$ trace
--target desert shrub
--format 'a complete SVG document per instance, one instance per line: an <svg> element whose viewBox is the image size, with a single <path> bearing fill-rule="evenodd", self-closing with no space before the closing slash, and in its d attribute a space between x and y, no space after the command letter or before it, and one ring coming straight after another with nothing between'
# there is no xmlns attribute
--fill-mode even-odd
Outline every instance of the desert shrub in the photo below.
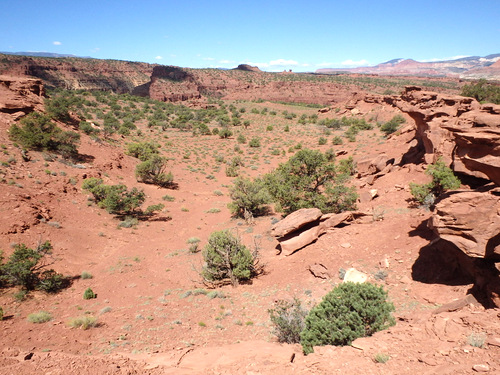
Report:
<svg viewBox="0 0 500 375"><path fill-rule="evenodd" d="M75 104L69 96L65 95L59 95L45 100L45 108L47 113L50 118L61 121L66 123L71 121L71 117L69 113L70 110L74 110Z"/></svg>
<svg viewBox="0 0 500 375"><path fill-rule="evenodd" d="M261 146L260 139L256 137L255 137L251 139L249 143L249 146L253 148L257 148Z"/></svg>
<svg viewBox="0 0 500 375"><path fill-rule="evenodd" d="M397 131L400 125L406 122L406 120L403 116L398 114L399 115L396 115L390 120L381 126L380 129L386 136L391 134Z"/></svg>
<svg viewBox="0 0 500 375"><path fill-rule="evenodd" d="M387 301L387 292L382 288L369 283L355 283L347 282L339 285L326 295L321 302L310 311L305 320L305 327L301 334L301 342L305 354L313 353L313 346L332 345L348 345L357 338L371 335L376 332L387 328L395 324L394 319L391 314L394 310L394 305Z"/></svg>
<svg viewBox="0 0 500 375"><path fill-rule="evenodd" d="M160 148L158 144L150 142L142 142L138 143L134 143L128 144L126 154L134 157L139 159L144 162L159 154L158 148Z"/></svg>
<svg viewBox="0 0 500 375"><path fill-rule="evenodd" d="M374 362L379 363L386 363L390 358L390 356L388 354L384 353L376 353L373 358Z"/></svg>
<svg viewBox="0 0 500 375"><path fill-rule="evenodd" d="M239 174L239 170L238 166L232 165L228 165L225 170L225 175L228 177L237 177Z"/></svg>
<svg viewBox="0 0 500 375"><path fill-rule="evenodd" d="M70 327L75 328L81 328L84 330L86 330L93 327L97 327L98 323L97 318L89 315L87 315L80 317L71 319L68 323Z"/></svg>
<svg viewBox="0 0 500 375"><path fill-rule="evenodd" d="M335 164L335 160L330 160L328 156L316 150L305 149L299 151L286 162L282 164L274 171L264 176L266 186L272 198L286 214L290 213L301 208L317 207L325 213L332 212L340 212L354 208L357 197L354 187L344 186L349 174L347 167L341 168Z"/></svg>
<svg viewBox="0 0 500 375"><path fill-rule="evenodd" d="M165 171L167 159L158 155L153 155L151 158L138 164L136 167L135 173L137 180L145 183L149 183L163 187L167 187L173 183L173 176L171 172L167 173Z"/></svg>
<svg viewBox="0 0 500 375"><path fill-rule="evenodd" d="M426 168L426 173L432 177L432 182L425 184L410 183L410 191L416 201L423 205L432 205L435 199L446 190L457 189L460 187L460 180L454 175L452 170L448 167L446 165L442 159L438 159L435 164L431 164Z"/></svg>
<svg viewBox="0 0 500 375"><path fill-rule="evenodd" d="M321 145L325 145L327 143L327 139L323 137L320 137L318 141L318 144Z"/></svg>
<svg viewBox="0 0 500 375"><path fill-rule="evenodd" d="M300 334L305 326L305 318L308 313L301 305L301 301L297 298L295 298L291 301L283 300L279 300L275 303L275 307L273 309L269 309L270 319L274 326L273 333L277 336L279 343L287 343L291 344L300 342Z"/></svg>
<svg viewBox="0 0 500 375"><path fill-rule="evenodd" d="M41 273L39 277L37 289L44 291L48 293L56 293L61 290L69 286L69 282L68 278L58 273L51 269L52 270L46 270Z"/></svg>
<svg viewBox="0 0 500 375"><path fill-rule="evenodd" d="M165 205L160 203L158 204L150 205L145 209L144 214L147 216L153 215L155 213L164 209L165 207Z"/></svg>
<svg viewBox="0 0 500 375"><path fill-rule="evenodd" d="M122 215L138 213L137 209L140 207L145 200L145 196L144 192L134 188L129 191L126 186L122 184L116 185L104 185L102 179L90 178L85 180L82 186L83 189L89 191L93 196L99 207L106 209L109 213Z"/></svg>
<svg viewBox="0 0 500 375"><path fill-rule="evenodd" d="M16 124L10 126L9 135L12 140L17 142L23 147L27 149L53 151L59 153L66 158L76 156L78 152L77 147L80 137L78 133L71 131L64 131L55 125L51 120L49 116L41 114L37 112L33 112L20 120L20 127Z"/></svg>
<svg viewBox="0 0 500 375"><path fill-rule="evenodd" d="M85 121L81 121L79 124L78 128L83 132L88 135L99 133L101 131L97 128L94 128L89 122Z"/></svg>
<svg viewBox="0 0 500 375"><path fill-rule="evenodd" d="M461 95L469 97L472 97L481 102L487 102L496 104L500 104L500 86L490 83L484 79L480 79L478 82L469 84L463 86L462 90Z"/></svg>
<svg viewBox="0 0 500 375"><path fill-rule="evenodd" d="M19 286L28 291L37 289L52 293L59 291L69 285L69 280L62 275L57 273L52 269L45 269L48 265L46 262L46 256L51 254L52 247L51 242L47 241L39 244L35 249L28 248L25 244L19 244L15 246L14 251L5 264L0 263L0 286Z"/></svg>
<svg viewBox="0 0 500 375"><path fill-rule="evenodd" d="M271 198L263 180L256 178L258 179L253 180L245 178L237 178L229 189L230 196L232 201L228 206L232 214L239 217L244 217L245 212L250 213L254 216L260 215L266 212L266 208L264 206L271 202Z"/></svg>
<svg viewBox="0 0 500 375"><path fill-rule="evenodd" d="M217 231L212 233L202 253L204 261L205 262L201 272L201 275L205 283L212 285L218 285L230 283L235 287L240 282L249 280L254 277L259 273L257 254L249 251L241 242L239 238L233 235L227 230Z"/></svg>
<svg viewBox="0 0 500 375"><path fill-rule="evenodd" d="M0 307L0 321L3 320L4 312L2 307Z"/></svg>
<svg viewBox="0 0 500 375"><path fill-rule="evenodd" d="M241 144L243 144L247 142L246 138L243 134L239 134L237 138L237 142Z"/></svg>
<svg viewBox="0 0 500 375"><path fill-rule="evenodd" d="M92 279L93 277L93 275L91 273L87 271L83 271L80 277L82 278L80 279Z"/></svg>
<svg viewBox="0 0 500 375"><path fill-rule="evenodd" d="M332 140L332 144L335 145L342 145L343 143L343 141L341 137L339 136L335 136Z"/></svg>
<svg viewBox="0 0 500 375"><path fill-rule="evenodd" d="M51 320L52 320L52 316L49 312L43 311L39 311L41 312L29 314L27 318L29 322L38 324L47 322Z"/></svg>
<svg viewBox="0 0 500 375"><path fill-rule="evenodd" d="M218 133L219 137L224 139L227 138L231 137L233 135L232 131L228 128L227 127L223 127Z"/></svg>
<svg viewBox="0 0 500 375"><path fill-rule="evenodd" d="M201 240L199 238L195 237L190 237L187 241L187 242L189 245L189 251L192 253L196 253L200 250L198 248Z"/></svg>
<svg viewBox="0 0 500 375"><path fill-rule="evenodd" d="M84 291L83 298L84 299L86 300L91 299L97 298L97 296L90 287Z"/></svg>

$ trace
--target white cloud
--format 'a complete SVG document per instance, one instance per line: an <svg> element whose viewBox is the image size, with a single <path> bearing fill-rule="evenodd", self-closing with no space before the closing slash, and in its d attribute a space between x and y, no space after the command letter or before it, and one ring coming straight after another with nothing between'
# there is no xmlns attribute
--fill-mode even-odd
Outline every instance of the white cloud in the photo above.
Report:
<svg viewBox="0 0 500 375"><path fill-rule="evenodd" d="M231 64L235 63L234 61L230 60L220 60L219 63L222 64Z"/></svg>
<svg viewBox="0 0 500 375"><path fill-rule="evenodd" d="M54 45L58 46L63 44L59 41L53 41L53 45Z"/></svg>
<svg viewBox="0 0 500 375"><path fill-rule="evenodd" d="M95 53L99 51L101 49L97 47L93 49L91 49L91 52Z"/></svg>
<svg viewBox="0 0 500 375"><path fill-rule="evenodd" d="M269 65L272 66L279 66L292 65L296 65L300 64L298 62L293 60L277 59L278 60L273 60L269 62Z"/></svg>
<svg viewBox="0 0 500 375"><path fill-rule="evenodd" d="M340 64L343 66L353 67L360 66L365 66L369 65L369 63L368 61L363 59L364 60L354 61L350 59L344 61Z"/></svg>
<svg viewBox="0 0 500 375"><path fill-rule="evenodd" d="M155 57L155 59L160 60L164 59L163 58L163 57L158 55L158 56Z"/></svg>
<svg viewBox="0 0 500 375"><path fill-rule="evenodd" d="M203 57L205 58L201 58L206 61L211 61L216 60L214 58L210 57Z"/></svg>

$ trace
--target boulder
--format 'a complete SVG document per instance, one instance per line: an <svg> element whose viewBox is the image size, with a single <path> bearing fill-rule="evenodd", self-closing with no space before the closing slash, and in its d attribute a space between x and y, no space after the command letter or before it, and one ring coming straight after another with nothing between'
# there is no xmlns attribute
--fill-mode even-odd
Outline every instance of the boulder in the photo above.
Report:
<svg viewBox="0 0 500 375"><path fill-rule="evenodd" d="M318 219L307 222L308 226L302 226L295 230L291 231L287 231L286 235L282 236L277 236L280 243L281 250L281 254L287 256L317 240L318 238L329 230L343 223L350 222L357 218L365 215L364 213L358 212L345 212L337 214L327 214L323 215ZM305 209L301 209L289 215L300 216L299 214L295 215L296 213ZM306 209L308 210L317 210L315 209ZM287 230L291 227L285 227ZM283 231L279 231L278 233L283 233Z"/></svg>
<svg viewBox="0 0 500 375"><path fill-rule="evenodd" d="M322 216L322 212L317 208L303 208L305 209L300 209L290 214L280 221L273 225L271 229L271 234L275 237L282 237L308 224L317 220Z"/></svg>
<svg viewBox="0 0 500 375"><path fill-rule="evenodd" d="M437 203L434 215L430 219L430 226L440 238L452 243L470 257L500 260L500 188L488 192L474 191L460 191L449 193Z"/></svg>

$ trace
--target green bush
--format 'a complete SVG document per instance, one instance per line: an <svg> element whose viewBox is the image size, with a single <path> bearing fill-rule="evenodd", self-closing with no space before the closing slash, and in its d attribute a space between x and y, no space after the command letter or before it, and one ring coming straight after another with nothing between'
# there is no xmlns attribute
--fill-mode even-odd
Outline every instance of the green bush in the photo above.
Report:
<svg viewBox="0 0 500 375"><path fill-rule="evenodd" d="M320 137L318 141L318 144L321 145L325 145L327 143L327 139L324 137Z"/></svg>
<svg viewBox="0 0 500 375"><path fill-rule="evenodd" d="M163 187L167 187L173 184L173 176L171 172L167 173L165 171L167 160L166 158L157 155L153 155L152 157L141 163L136 166L135 173L137 180L145 183L149 183Z"/></svg>
<svg viewBox="0 0 500 375"><path fill-rule="evenodd" d="M36 112L32 112L20 121L20 127L16 124L10 126L9 135L12 140L19 143L24 149L43 150L53 151L59 153L66 158L73 157L78 154L77 147L80 137L78 133L71 131L64 131L55 125L48 116Z"/></svg>
<svg viewBox="0 0 500 375"><path fill-rule="evenodd" d="M258 274L259 270L256 253L252 254L241 242L240 239L231 234L228 230L217 231L212 233L202 253L205 264L202 269L201 275L205 282L211 285L220 285L230 283L235 287L240 282L249 280Z"/></svg>
<svg viewBox="0 0 500 375"><path fill-rule="evenodd" d="M28 291L37 289L51 293L55 293L69 285L69 279L51 269L46 270L47 264L45 262L46 256L51 254L52 246L49 241L47 241L38 245L36 249L31 249L23 244L16 245L14 251L5 264L2 264L2 259L0 256L0 286L20 286Z"/></svg>
<svg viewBox="0 0 500 375"><path fill-rule="evenodd" d="M2 307L0 307L0 321L3 320L4 312Z"/></svg>
<svg viewBox="0 0 500 375"><path fill-rule="evenodd" d="M387 328L395 324L394 319L391 314L394 310L393 304L387 301L387 292L382 288L369 283L355 283L347 282L339 285L326 295L321 302L310 311L305 320L305 327L301 334L301 342L305 354L313 353L313 346L332 345L350 345L355 338L369 336L376 332Z"/></svg>
<svg viewBox="0 0 500 375"><path fill-rule="evenodd" d="M442 159L438 159L435 164L431 164L426 168L426 173L432 177L432 181L427 184L422 184L410 183L410 191L416 201L424 205L431 205L437 197L447 190L458 189L460 186L460 180L455 176L450 168L446 166Z"/></svg>
<svg viewBox="0 0 500 375"><path fill-rule="evenodd" d="M159 154L158 150L159 146L158 144L150 142L141 142L139 143L132 143L127 146L126 154L134 157L144 162Z"/></svg>
<svg viewBox="0 0 500 375"><path fill-rule="evenodd" d="M97 296L90 287L85 290L83 295L83 299L87 300L97 298Z"/></svg>
<svg viewBox="0 0 500 375"><path fill-rule="evenodd" d="M256 137L255 137L251 139L249 143L249 146L253 148L257 148L261 146L260 139Z"/></svg>
<svg viewBox="0 0 500 375"><path fill-rule="evenodd" d="M317 207L325 213L334 212L338 213L355 207L357 196L353 187L348 187L344 184L351 173L352 163L343 163L347 165L338 166L327 155L315 150L305 149L299 151L286 162L282 164L274 171L264 176L266 186L272 198L287 215L301 208Z"/></svg>
<svg viewBox="0 0 500 375"><path fill-rule="evenodd" d="M380 127L380 130L387 136L397 131L400 125L406 122L406 120L403 116L398 114L394 116L391 120L387 122Z"/></svg>
<svg viewBox="0 0 500 375"><path fill-rule="evenodd" d="M239 217L244 217L246 212L251 213L254 217L265 213L267 208L263 207L271 202L271 198L263 180L256 178L258 179L253 180L245 178L237 178L229 189L230 196L232 201L228 206L233 215Z"/></svg>
<svg viewBox="0 0 500 375"><path fill-rule="evenodd" d="M104 185L102 179L93 178L89 178L84 181L82 187L83 189L89 191L93 196L99 207L106 209L109 213L121 215L138 213L137 210L145 200L145 196L144 192L134 188L132 190L128 191L126 186L122 184L116 185Z"/></svg>
<svg viewBox="0 0 500 375"><path fill-rule="evenodd" d="M277 336L279 343L287 343L291 344L300 342L300 335L305 326L305 318L308 313L301 305L301 301L295 297L292 301L282 300L277 301L274 308L269 310L270 318L274 326L273 333Z"/></svg>
<svg viewBox="0 0 500 375"><path fill-rule="evenodd" d="M230 128L224 127L218 132L219 137L224 139L227 138L231 137L233 134L231 130L228 129Z"/></svg>
<svg viewBox="0 0 500 375"><path fill-rule="evenodd" d="M332 140L332 144L335 145L342 145L343 143L343 141L341 137L339 136L335 136Z"/></svg>

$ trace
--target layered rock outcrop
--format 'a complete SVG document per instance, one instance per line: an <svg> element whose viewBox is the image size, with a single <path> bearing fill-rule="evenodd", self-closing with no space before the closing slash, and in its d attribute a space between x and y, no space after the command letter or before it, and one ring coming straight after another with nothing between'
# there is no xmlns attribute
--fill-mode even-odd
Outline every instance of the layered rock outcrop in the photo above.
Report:
<svg viewBox="0 0 500 375"><path fill-rule="evenodd" d="M416 156L424 159L428 163L434 162L441 157L455 172L492 180L500 186L500 105L488 104L481 104L472 98L439 94L434 92L424 91L417 87L407 87L401 97L391 100L393 105L411 116L416 125L416 143L408 155Z"/></svg>
<svg viewBox="0 0 500 375"><path fill-rule="evenodd" d="M45 94L44 86L40 79L27 78L23 77L0 76L0 115L5 122L9 123L35 110L42 110Z"/></svg>
<svg viewBox="0 0 500 375"><path fill-rule="evenodd" d="M459 264L463 271L473 277L476 289L480 295L485 295L489 304L500 307L500 135L500 105L482 104L473 99L460 96L453 96L424 91L417 87L407 87L401 97L394 97L387 99L394 105L412 117L415 122L415 137L412 148L408 151L406 161L424 161L430 164L440 158L457 173L467 177L477 189L463 189L446 193L438 199L429 226L437 237L433 242L435 248L449 254L450 246L461 251L449 262Z"/></svg>

